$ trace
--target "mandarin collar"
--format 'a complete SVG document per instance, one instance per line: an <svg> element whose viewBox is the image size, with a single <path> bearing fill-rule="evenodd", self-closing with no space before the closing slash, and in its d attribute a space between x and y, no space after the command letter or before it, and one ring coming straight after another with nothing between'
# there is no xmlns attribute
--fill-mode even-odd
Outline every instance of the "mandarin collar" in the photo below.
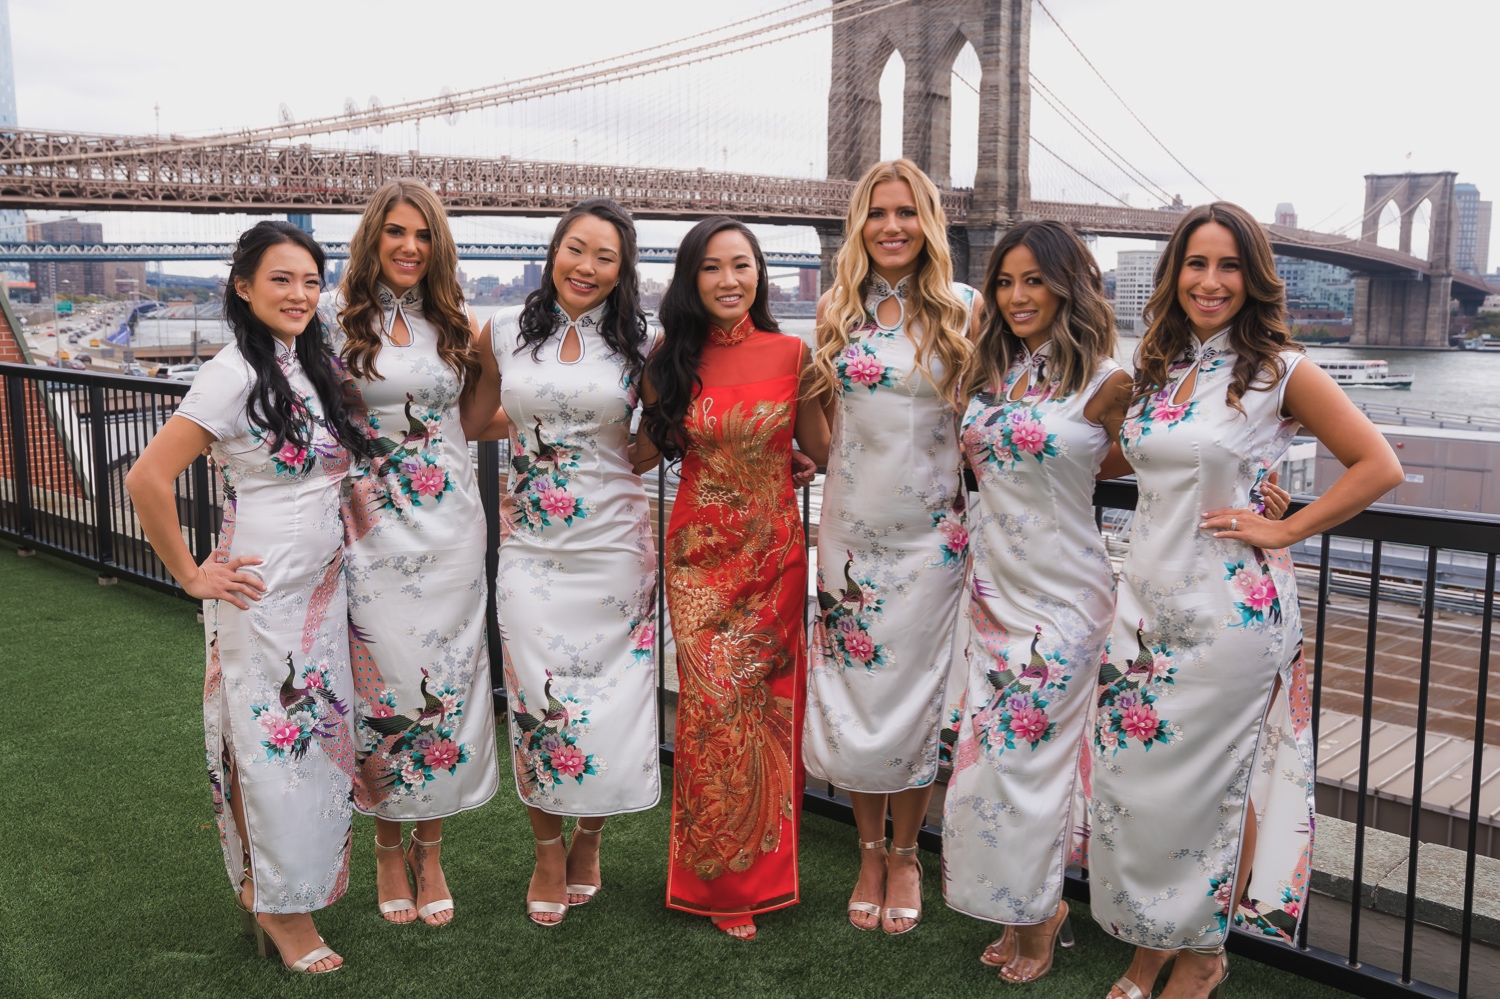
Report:
<svg viewBox="0 0 1500 999"><path fill-rule="evenodd" d="M1040 372L1044 365L1051 357L1056 341L1050 338L1034 351L1029 348L1024 339L1018 338L1021 350L1017 360L1034 372Z"/></svg>
<svg viewBox="0 0 1500 999"><path fill-rule="evenodd" d="M904 276L893 286L874 270L869 273L865 302L867 310L872 311L881 301L893 296L904 303L908 296L910 285L916 275L915 271Z"/></svg>
<svg viewBox="0 0 1500 999"><path fill-rule="evenodd" d="M723 346L732 346L741 342L748 337L755 327L748 311L727 331L715 324L709 323L709 338L713 343Z"/></svg>
<svg viewBox="0 0 1500 999"><path fill-rule="evenodd" d="M597 328L601 323L608 304L607 299L592 309L582 314L576 319L571 319L559 304L554 303L554 317L557 329L565 329L571 326L583 331Z"/></svg>
<svg viewBox="0 0 1500 999"><path fill-rule="evenodd" d="M411 325L405 314L408 309L421 315L423 301L420 283L399 296L382 283L377 282L377 301L382 313L383 334L389 336L393 328L396 316L400 313L410 333Z"/></svg>
<svg viewBox="0 0 1500 999"><path fill-rule="evenodd" d="M1191 338L1184 352L1184 360L1201 362L1230 352L1229 336L1232 326L1227 326L1206 340L1200 341L1195 333Z"/></svg>

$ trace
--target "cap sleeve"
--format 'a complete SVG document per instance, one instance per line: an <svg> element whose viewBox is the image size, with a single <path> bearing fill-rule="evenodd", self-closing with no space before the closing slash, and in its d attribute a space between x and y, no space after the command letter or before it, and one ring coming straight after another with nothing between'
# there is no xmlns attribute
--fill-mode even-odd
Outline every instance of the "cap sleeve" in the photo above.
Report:
<svg viewBox="0 0 1500 999"><path fill-rule="evenodd" d="M507 365L512 359L519 332L518 322L523 306L513 306L500 310L493 314L490 321L491 327L491 349L495 357L497 366L503 377Z"/></svg>
<svg viewBox="0 0 1500 999"><path fill-rule="evenodd" d="M1285 371L1277 388L1277 403L1275 413L1279 416L1287 412L1285 405L1285 394L1292 372L1297 365L1305 359L1306 355L1300 351L1281 351L1280 355L1285 365Z"/></svg>
<svg viewBox="0 0 1500 999"><path fill-rule="evenodd" d="M243 435L250 430L246 411L250 386L248 373L241 364L232 363L228 356L220 355L206 363L196 374L191 388L180 404L176 412L201 426L219 440L229 440Z"/></svg>

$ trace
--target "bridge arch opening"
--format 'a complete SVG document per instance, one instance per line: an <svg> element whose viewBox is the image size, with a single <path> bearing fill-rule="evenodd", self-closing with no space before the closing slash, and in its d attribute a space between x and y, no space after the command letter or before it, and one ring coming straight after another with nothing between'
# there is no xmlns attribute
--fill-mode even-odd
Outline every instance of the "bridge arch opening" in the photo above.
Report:
<svg viewBox="0 0 1500 999"><path fill-rule="evenodd" d="M1399 249L1401 224L1401 212L1394 199L1387 201L1380 211L1379 216L1376 242L1379 246L1390 249Z"/></svg>
<svg viewBox="0 0 1500 999"><path fill-rule="evenodd" d="M905 62L898 49L893 48L885 63L878 86L881 110L879 158L885 160L901 158L903 151L903 138L906 69Z"/></svg>
<svg viewBox="0 0 1500 999"><path fill-rule="evenodd" d="M977 168L979 137L979 91L982 84L982 67L974 44L962 38L962 45L953 59L950 78L951 109L950 174L952 187L969 188L973 186Z"/></svg>
<svg viewBox="0 0 1500 999"><path fill-rule="evenodd" d="M1413 211L1411 223L1411 254L1424 260L1430 260L1432 222L1433 218L1433 207L1431 198L1425 198Z"/></svg>

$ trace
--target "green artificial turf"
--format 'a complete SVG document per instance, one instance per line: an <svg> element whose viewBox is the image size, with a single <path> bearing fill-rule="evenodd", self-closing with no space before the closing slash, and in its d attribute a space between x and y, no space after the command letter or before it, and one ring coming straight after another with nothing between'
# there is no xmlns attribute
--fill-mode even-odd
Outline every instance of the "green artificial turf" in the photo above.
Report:
<svg viewBox="0 0 1500 999"><path fill-rule="evenodd" d="M663 904L669 807L609 820L604 841L605 888L595 901L571 913L560 927L544 931L527 922L522 904L531 866L529 829L507 773L493 802L445 823L443 861L457 902L455 923L445 928L387 925L376 914L370 820L357 819L355 862L346 897L317 916L320 931L348 962L334 976L297 977L256 956L252 942L241 935L212 820L201 729L203 637L191 604L126 583L102 589L90 570L44 556L22 559L7 545L0 552L0 807L5 834L0 843L0 995L9 997L246 996L498 997L757 996L857 997L928 996L1101 997L1128 962L1129 949L1096 929L1083 906L1075 906L1076 950L1060 952L1054 973L1029 986L1007 986L976 960L996 929L941 906L936 857L926 856L926 919L915 932L899 937L853 930L843 911L858 863L853 828L808 815L801 835L802 904L761 918L759 939L743 943ZM1227 993L1233 997L1331 997L1343 994L1238 957Z"/></svg>

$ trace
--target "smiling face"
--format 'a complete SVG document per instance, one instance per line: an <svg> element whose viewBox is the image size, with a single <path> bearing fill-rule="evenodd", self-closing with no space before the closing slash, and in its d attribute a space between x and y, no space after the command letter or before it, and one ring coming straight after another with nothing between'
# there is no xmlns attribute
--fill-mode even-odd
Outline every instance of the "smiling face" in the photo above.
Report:
<svg viewBox="0 0 1500 999"><path fill-rule="evenodd" d="M432 235L426 219L416 207L406 202L397 201L388 211L382 226L378 249L381 271L381 281L399 295L418 285L425 275L431 255Z"/></svg>
<svg viewBox="0 0 1500 999"><path fill-rule="evenodd" d="M602 303L616 287L620 275L621 242L619 233L610 222L592 215L583 215L571 224L562 239L552 265L552 279L558 303L571 318L575 319Z"/></svg>
<svg viewBox="0 0 1500 999"><path fill-rule="evenodd" d="M1036 257L1030 248L1022 244L1009 249L1002 261L993 292L995 301L1010 330L1027 343L1029 349L1034 351L1051 336L1051 330L1063 302L1047 285Z"/></svg>
<svg viewBox="0 0 1500 999"><path fill-rule="evenodd" d="M758 273L752 247L748 239L736 229L725 229L712 236L707 242L704 258L698 269L698 290L702 302L715 324L727 331L732 329L748 312L755 298L758 286Z"/></svg>
<svg viewBox="0 0 1500 999"><path fill-rule="evenodd" d="M305 330L315 313L321 290L321 276L312 255L303 247L291 242L277 243L266 250L253 279L236 278L236 293L247 300L254 315L265 324L277 339L288 346Z"/></svg>
<svg viewBox="0 0 1500 999"><path fill-rule="evenodd" d="M905 180L889 180L875 185L861 235L872 268L889 283L893 284L914 271L925 243L911 186Z"/></svg>
<svg viewBox="0 0 1500 999"><path fill-rule="evenodd" d="M1210 221L1201 225L1188 237L1183 264L1177 279L1177 299L1199 339L1206 340L1226 327L1246 303L1246 289L1239 248L1231 231L1219 223Z"/></svg>

